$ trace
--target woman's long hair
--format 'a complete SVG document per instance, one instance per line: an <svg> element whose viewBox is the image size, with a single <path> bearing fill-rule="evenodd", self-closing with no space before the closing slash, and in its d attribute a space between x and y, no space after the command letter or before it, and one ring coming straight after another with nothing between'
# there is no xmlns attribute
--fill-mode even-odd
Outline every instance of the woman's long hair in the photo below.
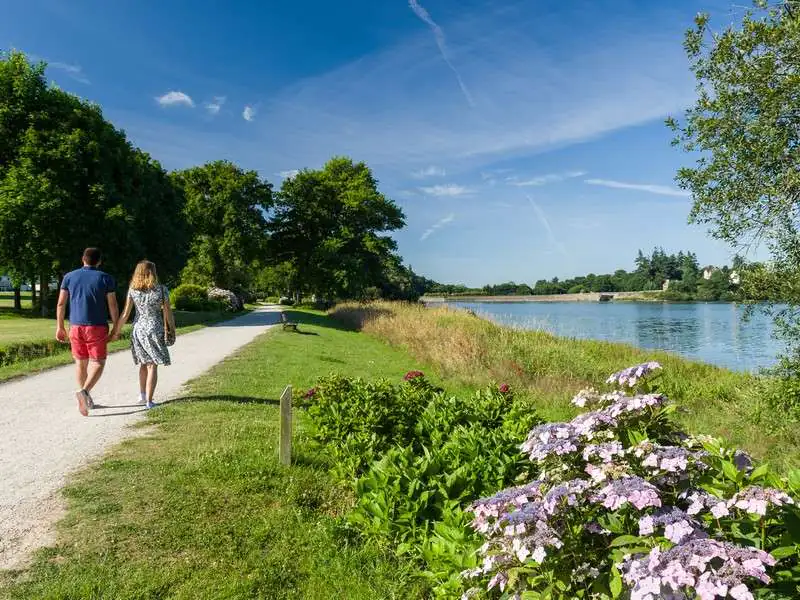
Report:
<svg viewBox="0 0 800 600"><path fill-rule="evenodd" d="M156 288L158 284L158 279L156 266L152 261L143 260L137 264L130 283L129 287L134 290L145 291Z"/></svg>

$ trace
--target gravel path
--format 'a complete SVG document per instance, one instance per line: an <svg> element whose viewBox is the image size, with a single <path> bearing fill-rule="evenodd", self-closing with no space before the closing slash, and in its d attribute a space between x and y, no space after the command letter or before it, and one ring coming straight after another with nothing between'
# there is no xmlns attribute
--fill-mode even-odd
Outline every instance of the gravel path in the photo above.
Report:
<svg viewBox="0 0 800 600"><path fill-rule="evenodd" d="M0 570L21 566L32 550L52 542L52 526L62 513L62 504L58 492L71 472L98 457L119 441L137 433L127 426L141 419L144 409L138 405L138 376L128 350L110 356L103 376L93 393L95 403L104 407L91 411L88 419L79 414L74 396L75 387L73 366L63 367L0 385L0 547ZM278 322L278 308L262 308L242 317L180 336L172 349L172 366L159 369L160 378L155 402L180 394L183 386Z"/></svg>

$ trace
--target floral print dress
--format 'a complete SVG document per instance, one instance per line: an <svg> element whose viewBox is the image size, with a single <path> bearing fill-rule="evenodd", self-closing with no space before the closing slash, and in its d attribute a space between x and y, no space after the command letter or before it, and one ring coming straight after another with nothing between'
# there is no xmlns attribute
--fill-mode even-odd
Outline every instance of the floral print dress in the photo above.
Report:
<svg viewBox="0 0 800 600"><path fill-rule="evenodd" d="M129 296L133 302L136 310L131 339L131 348L135 365L146 364L170 365L170 355L165 339L163 305L168 295L167 287L161 285L149 290L141 290L129 289Z"/></svg>

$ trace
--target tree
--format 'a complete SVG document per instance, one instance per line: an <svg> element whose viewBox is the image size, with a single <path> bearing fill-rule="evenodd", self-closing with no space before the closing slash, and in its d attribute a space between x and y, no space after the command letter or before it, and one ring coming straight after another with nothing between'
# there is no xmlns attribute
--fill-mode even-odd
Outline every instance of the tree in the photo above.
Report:
<svg viewBox="0 0 800 600"><path fill-rule="evenodd" d="M322 297L359 298L370 288L378 288L383 281L389 259L396 249L396 241L383 234L402 228L405 224L403 212L394 202L379 192L377 182L366 164L339 157L331 159L321 170L304 170L294 177L284 181L276 199L274 214L270 226L270 255L276 263L290 262L297 273L296 294L311 293Z"/></svg>
<svg viewBox="0 0 800 600"><path fill-rule="evenodd" d="M800 260L800 241L798 213L800 206L800 173L798 157L800 146L800 59L800 11L786 3L773 8L759 1L753 10L747 12L739 26L730 25L720 32L711 34L708 15L699 15L685 39L685 47L697 80L697 100L681 121L669 118L668 125L676 132L675 143L698 157L694 166L679 169L677 177L678 184L691 192L694 201L689 220L708 225L713 236L728 243L741 255L760 245L767 247L772 255L772 273L786 280L796 281ZM797 287L783 286L790 307L777 310L779 328L791 350L784 363L793 372L800 370L800 347L796 333L800 324L800 293Z"/></svg>
<svg viewBox="0 0 800 600"><path fill-rule="evenodd" d="M185 195L185 214L190 230L190 258L182 276L185 281L202 285L212 284L225 289L244 286L249 278L249 263L264 255L267 237L266 212L273 203L272 186L254 171L246 171L227 161L218 161L174 173L173 179Z"/></svg>
<svg viewBox="0 0 800 600"><path fill-rule="evenodd" d="M44 65L33 66L18 52L0 61L0 121L13 140L1 142L4 163L0 164L0 261L10 266L20 279L38 279L42 290L40 302L43 314L47 313L47 289L51 281L77 265L85 246L99 246L105 251L104 268L122 281L129 276L136 262L146 257L158 263L163 276L169 277L183 263L185 238L181 195L172 185L163 169L145 154L132 147L122 132L105 120L99 107L43 83ZM20 97L28 98L22 107L16 107ZM7 119L7 106L16 117Z"/></svg>

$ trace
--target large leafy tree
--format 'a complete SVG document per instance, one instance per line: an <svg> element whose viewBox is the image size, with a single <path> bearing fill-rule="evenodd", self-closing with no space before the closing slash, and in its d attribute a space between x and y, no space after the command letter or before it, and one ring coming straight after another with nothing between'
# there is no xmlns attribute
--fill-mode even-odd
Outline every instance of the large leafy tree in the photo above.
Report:
<svg viewBox="0 0 800 600"><path fill-rule="evenodd" d="M18 53L0 61L0 96L0 115L9 105L16 116L4 127L15 139L2 145L6 160L0 167L0 259L17 273L38 276L44 291L51 279L75 267L83 248L90 245L100 246L106 254L105 268L122 281L128 277L136 261L146 257L160 264L163 275L170 277L184 262L186 240L182 196L159 165L130 145L124 134L104 119L100 108L55 88L44 86L42 65L34 66ZM20 94L34 97L24 110L15 108ZM40 85L34 94L26 92L37 80Z"/></svg>
<svg viewBox="0 0 800 600"><path fill-rule="evenodd" d="M402 210L378 190L378 184L367 164L343 157L332 158L321 170L305 170L284 182L277 196L271 225L270 255L279 263L290 263L296 275L295 291L312 293L324 297L356 298L368 295L370 289L377 290L384 284L388 268L396 274L396 266L390 259L396 249L396 242L386 234L403 227L405 223Z"/></svg>
<svg viewBox="0 0 800 600"><path fill-rule="evenodd" d="M189 262L184 272L184 280L203 285L212 284L227 289L246 285L251 275L250 263L264 254L267 237L266 211L271 207L273 200L271 184L261 179L257 172L244 170L227 161L218 161L175 173L174 178L183 191L186 201L185 212L191 231L191 245Z"/></svg>
<svg viewBox="0 0 800 600"><path fill-rule="evenodd" d="M756 247L766 247L772 255L771 268L742 274L745 289L754 285L747 283L748 277L760 277L759 287L771 284L790 305L776 312L781 329L792 349L783 365L796 371L800 365L800 326L800 231L800 40L800 4L791 1L773 7L758 1L739 23L713 33L708 15L698 15L694 27L686 34L685 45L698 85L696 102L680 120L670 119L668 123L676 133L676 143L696 157L695 165L680 169L677 177L679 184L691 192L694 200L690 220L708 225L713 236L728 243L741 255Z"/></svg>

